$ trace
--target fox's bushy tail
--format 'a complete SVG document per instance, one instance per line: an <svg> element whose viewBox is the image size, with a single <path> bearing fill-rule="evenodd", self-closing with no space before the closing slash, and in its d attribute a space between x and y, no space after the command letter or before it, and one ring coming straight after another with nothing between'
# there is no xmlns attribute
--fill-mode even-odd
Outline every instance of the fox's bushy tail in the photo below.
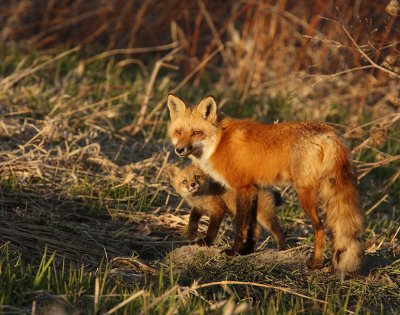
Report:
<svg viewBox="0 0 400 315"><path fill-rule="evenodd" d="M337 137L324 148L324 174L321 180L320 193L320 197L326 218L325 219L326 226L332 231L333 237L332 243L333 253L332 262L335 269L340 272L342 277L348 272L354 272L360 266L363 254L363 248L360 235L363 231L363 219L359 202L356 178L351 162L349 150L341 139Z"/></svg>

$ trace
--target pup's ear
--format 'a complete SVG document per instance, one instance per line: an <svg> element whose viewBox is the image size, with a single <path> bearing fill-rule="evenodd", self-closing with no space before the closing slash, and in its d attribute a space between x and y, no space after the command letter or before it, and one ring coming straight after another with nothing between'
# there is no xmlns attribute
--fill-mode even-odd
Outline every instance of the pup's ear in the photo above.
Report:
<svg viewBox="0 0 400 315"><path fill-rule="evenodd" d="M176 96L172 94L169 94L167 100L167 105L169 109L170 113L170 116L171 120L174 120L180 116L185 113L186 107L185 103L179 98Z"/></svg>
<svg viewBox="0 0 400 315"><path fill-rule="evenodd" d="M198 114L204 119L213 123L217 122L217 105L213 97L209 96L205 98L198 104L197 109Z"/></svg>
<svg viewBox="0 0 400 315"><path fill-rule="evenodd" d="M180 170L177 166L173 165L168 165L166 168L167 173L171 181L172 180L178 175L178 174Z"/></svg>

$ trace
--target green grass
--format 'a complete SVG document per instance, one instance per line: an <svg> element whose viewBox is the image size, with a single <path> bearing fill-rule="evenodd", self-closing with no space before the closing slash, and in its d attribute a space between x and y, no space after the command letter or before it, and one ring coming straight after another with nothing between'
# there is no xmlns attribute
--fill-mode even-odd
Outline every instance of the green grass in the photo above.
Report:
<svg viewBox="0 0 400 315"><path fill-rule="evenodd" d="M174 308L185 315L195 311L206 312L211 308L204 300L223 302L216 312L222 312L230 303L232 308L239 308L242 300L242 307L253 313L263 313L267 310L275 314L286 314L290 312L305 314L348 314L347 310L363 314L394 313L399 306L398 295L396 287L377 282L354 279L341 284L331 276L329 285L320 275L310 279L299 280L302 275L295 270L286 270L279 266L270 266L260 265L244 258L233 261L225 257L211 263L208 258L200 256L196 258L184 276L176 278L168 270L162 269L159 276L148 276L143 278L142 283L133 284L113 275L109 266L101 264L95 269L89 269L83 265L68 264L64 259L56 262L55 253L50 253L45 249L40 261L25 262L20 252L6 244L1 247L0 266L0 306L5 313L9 308L22 313L33 303L37 303L45 311L57 305L68 313L78 311L83 314L91 314L96 310L100 312L111 309L131 296L144 290L134 301L120 308L118 312L127 314L145 309L150 313L163 313ZM200 289L192 296L184 287L193 285L193 279L202 279L201 282L218 282L222 280L240 281L244 284L223 286L217 284L205 289ZM390 267L379 270L380 277L394 277L400 274L399 261ZM281 292L280 288L288 288L295 293ZM276 288L262 288L264 284L271 285ZM171 294L179 291L182 296ZM306 297L297 296L298 292ZM189 301L181 297L189 297ZM171 295L164 295L170 291ZM151 304L156 300L156 305Z"/></svg>
<svg viewBox="0 0 400 315"><path fill-rule="evenodd" d="M26 263L21 255L17 250L13 250L6 244L1 248L0 265L0 312L10 310L22 312L33 303L37 303L45 312L57 305L68 313L79 312L83 314L91 314L105 311L113 308L132 295L142 291L138 285L128 285L120 278L111 276L109 267L100 265L93 271L83 265L77 266L68 263L64 260L56 262L54 254L47 253L45 248L42 258L39 262ZM158 298L167 290L171 288L173 284L165 284L162 276L159 283L162 287L158 288L148 284L148 290L131 303L120 308L119 312L129 313L141 311L148 302ZM156 306L160 312L167 311L172 305L168 305L161 299Z"/></svg>
<svg viewBox="0 0 400 315"><path fill-rule="evenodd" d="M349 311L358 314L391 314L399 310L400 296L398 292L400 265L397 254L399 234L395 237L398 227L400 188L398 180L379 191L400 167L398 161L374 169L360 181L361 201L365 210L371 207L386 193L389 198L365 216L366 228L365 238L377 246L375 255L395 261L375 270L369 275L356 276L340 283L335 275L316 273L305 277L301 270L280 265L264 265L248 259L232 260L219 255L211 261L200 254L182 275L173 274L172 266L166 266L162 261L167 252L181 245L187 208L175 211L180 200L172 191L162 170L165 161L177 160L172 154L168 157L170 147L165 131L169 119L166 110L160 110L140 132L133 136L121 129L130 124L135 125L150 77L135 65L122 66L116 57L87 62L93 56L87 52L75 52L46 66L0 90L0 118L8 133L0 134L0 208L0 313L25 314L36 308L37 313L49 313L56 308L70 314L101 314L131 298L130 302L114 311L120 314L144 313L155 314L177 313L182 314L234 313L277 314L345 314ZM292 98L286 95L251 97L242 106L235 91L221 91L214 87L211 74L206 71L200 88L194 89L187 85L177 93L193 102L208 94L228 99L223 111L235 116L255 118L265 122L279 120L302 120L306 116L300 107L294 107ZM311 224L299 207L294 193L290 190L285 196L286 203L280 208L278 215L291 245L312 244ZM0 49L0 79L49 59L41 53L35 52L27 54L17 47L2 45ZM157 77L148 112L180 82L181 77L165 70ZM396 127L378 149L393 156L400 154L400 131ZM130 265L117 265L111 260L118 256L139 260L161 272L157 275L132 269ZM348 113L336 102L329 117L331 123L344 124ZM376 148L370 147L358 152L354 159L364 162L375 162L377 158ZM366 128L362 137L353 139L352 145L356 146L369 136ZM219 243L228 244L232 241L230 228ZM226 280L248 282L223 286L217 283ZM195 286L210 282L218 282L202 289ZM368 113L362 117L362 122L368 122Z"/></svg>

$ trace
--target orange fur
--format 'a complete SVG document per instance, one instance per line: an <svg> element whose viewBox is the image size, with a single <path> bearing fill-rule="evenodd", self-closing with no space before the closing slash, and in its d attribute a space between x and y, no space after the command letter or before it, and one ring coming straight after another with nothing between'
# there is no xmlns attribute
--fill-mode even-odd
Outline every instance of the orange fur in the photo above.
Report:
<svg viewBox="0 0 400 315"><path fill-rule="evenodd" d="M318 198L326 217L325 223L333 232L333 266L342 273L355 271L361 263L362 248L359 236L363 229L362 217L359 204L355 177L351 163L349 151L342 138L335 129L323 123L310 121L304 122L288 122L269 125L247 120L232 119L218 114L215 100L211 97L204 98L196 107L188 108L177 96L169 95L168 104L171 115L171 124L169 133L178 155L189 156L192 160L215 180L237 192L237 232L233 250L241 253L248 252L255 243L248 236L252 234L251 228L256 219L250 210L252 200L259 186L275 184L292 184L298 193L301 205L311 220L315 231L314 254L309 265L312 269L322 267L324 235L323 225L318 216Z"/></svg>
<svg viewBox="0 0 400 315"><path fill-rule="evenodd" d="M232 190L228 190L212 180L200 169L192 164L181 169L173 165L167 166L167 171L172 185L176 190L192 208L192 211L189 219L188 232L189 239L193 240L197 236L198 223L202 215L206 215L210 217L210 223L208 228L206 237L195 242L200 245L211 245L217 235L219 227L225 212L236 215L236 193ZM258 239L261 235L264 229L270 232L277 243L279 249L285 249L286 245L278 220L275 215L276 205L276 200L273 193L270 189L261 189L257 195L257 225L254 238Z"/></svg>

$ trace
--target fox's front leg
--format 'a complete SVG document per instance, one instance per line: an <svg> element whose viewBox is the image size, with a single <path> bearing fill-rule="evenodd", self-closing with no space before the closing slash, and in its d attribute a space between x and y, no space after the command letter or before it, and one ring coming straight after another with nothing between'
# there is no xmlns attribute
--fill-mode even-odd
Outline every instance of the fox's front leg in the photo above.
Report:
<svg viewBox="0 0 400 315"><path fill-rule="evenodd" d="M256 194L257 190L254 188L247 188L245 189L241 189L237 191L236 204L237 211L236 222L236 234L234 243L233 248L224 252L229 255L233 255L236 253L243 255L248 254L254 252L255 242L255 233L257 222L257 209Z"/></svg>
<svg viewBox="0 0 400 315"><path fill-rule="evenodd" d="M197 236L198 227L200 218L202 217L202 212L197 208L193 208L190 214L188 228L188 236L189 240L195 240Z"/></svg>
<svg viewBox="0 0 400 315"><path fill-rule="evenodd" d="M203 245L210 246L212 245L218 233L219 228L223 218L224 213L224 209L217 207L219 208L214 208L212 213L210 213L210 220L209 225L207 231L206 237L199 240L197 242L198 245L203 246Z"/></svg>

